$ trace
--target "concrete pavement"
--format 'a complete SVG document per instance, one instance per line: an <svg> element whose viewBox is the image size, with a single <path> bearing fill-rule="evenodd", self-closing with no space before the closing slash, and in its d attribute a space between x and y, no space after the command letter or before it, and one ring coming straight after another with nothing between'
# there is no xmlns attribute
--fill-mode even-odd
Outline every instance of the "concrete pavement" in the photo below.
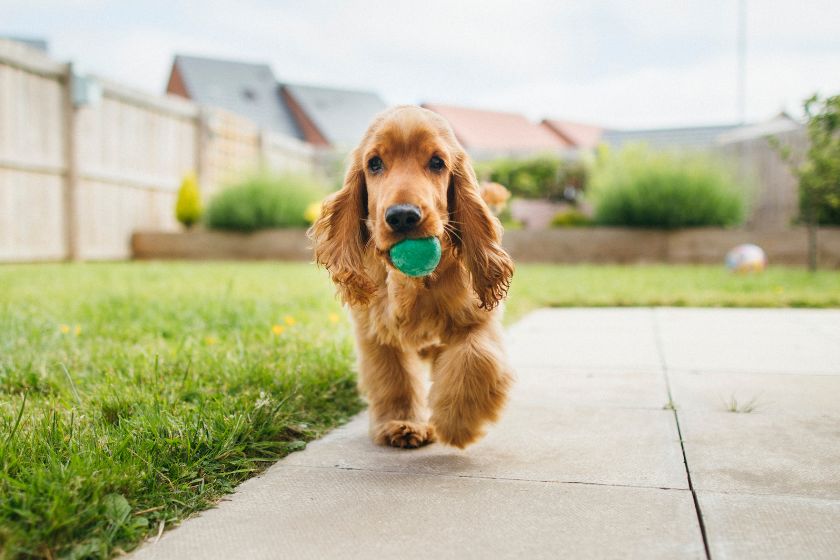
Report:
<svg viewBox="0 0 840 560"><path fill-rule="evenodd" d="M707 309L565 309L534 312L509 330L509 351L519 378L506 414L482 442L463 451L436 445L411 451L377 447L369 442L365 414L245 483L217 507L187 521L135 554L136 559L234 558L838 558L840 548L840 311Z"/></svg>

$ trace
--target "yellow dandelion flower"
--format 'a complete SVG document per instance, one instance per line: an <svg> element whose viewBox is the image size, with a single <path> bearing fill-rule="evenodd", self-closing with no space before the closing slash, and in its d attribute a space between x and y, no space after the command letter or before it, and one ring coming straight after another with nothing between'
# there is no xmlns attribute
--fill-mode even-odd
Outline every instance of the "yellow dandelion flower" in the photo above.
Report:
<svg viewBox="0 0 840 560"><path fill-rule="evenodd" d="M284 332L285 328L282 325L276 324L271 329L273 334L276 335L280 335Z"/></svg>
<svg viewBox="0 0 840 560"><path fill-rule="evenodd" d="M334 324L338 323L340 319L339 315L335 313L330 313L328 317L329 321Z"/></svg>
<svg viewBox="0 0 840 560"><path fill-rule="evenodd" d="M317 220L320 215L322 209L321 206L321 202L314 202L309 205L305 210L304 214L304 218L311 224Z"/></svg>
<svg viewBox="0 0 840 560"><path fill-rule="evenodd" d="M77 323L74 327L73 331L75 336L79 336L81 333L81 326L78 324Z"/></svg>
<svg viewBox="0 0 840 560"><path fill-rule="evenodd" d="M205 344L209 346L215 345L218 341L217 337L211 336L206 336L204 339Z"/></svg>
<svg viewBox="0 0 840 560"><path fill-rule="evenodd" d="M296 322L295 318L287 314L284 318L284 322L289 326L293 326Z"/></svg>
<svg viewBox="0 0 840 560"><path fill-rule="evenodd" d="M69 325L63 324L62 323L59 327L59 331L63 334L68 334L70 331L71 330Z"/></svg>

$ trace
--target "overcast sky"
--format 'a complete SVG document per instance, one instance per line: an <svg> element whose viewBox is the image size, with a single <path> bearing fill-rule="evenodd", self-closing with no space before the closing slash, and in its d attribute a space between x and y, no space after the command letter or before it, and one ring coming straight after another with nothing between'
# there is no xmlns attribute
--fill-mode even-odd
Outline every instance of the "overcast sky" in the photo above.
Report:
<svg viewBox="0 0 840 560"><path fill-rule="evenodd" d="M440 102L522 112L535 119L547 116L620 127L651 127L730 122L737 118L736 90L737 0L680 1L676 0L520 0L513 2L458 0L323 1L229 0L123 2L118 0L0 0L0 34L47 38L55 58L74 60L81 69L155 92L163 91L174 53L181 53L268 62L280 81L370 89L379 92L388 103ZM797 110L802 99L814 92L840 93L840 0L747 0L747 119L766 119L782 109Z"/></svg>

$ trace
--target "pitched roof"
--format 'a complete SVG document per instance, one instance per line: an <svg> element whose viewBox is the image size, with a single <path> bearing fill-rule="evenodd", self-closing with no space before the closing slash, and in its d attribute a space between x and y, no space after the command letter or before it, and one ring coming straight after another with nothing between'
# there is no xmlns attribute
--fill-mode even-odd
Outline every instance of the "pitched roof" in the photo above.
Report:
<svg viewBox="0 0 840 560"><path fill-rule="evenodd" d="M176 67L183 81L190 98L200 103L216 106L244 116L273 131L301 139L301 133L292 115L281 98L278 84L269 66L265 64L256 64L188 56L176 55L173 67L173 73Z"/></svg>
<svg viewBox="0 0 840 560"><path fill-rule="evenodd" d="M423 104L422 106L439 114L449 121L458 139L466 149L474 153L522 153L542 151L560 151L566 147L566 143L545 128L528 120L525 116L520 114L434 104Z"/></svg>
<svg viewBox="0 0 840 560"><path fill-rule="evenodd" d="M304 85L284 84L283 88L299 105L303 111L324 138L331 144L339 146L353 146L359 142L374 116L385 109L387 105L377 94L365 91L339 89Z"/></svg>
<svg viewBox="0 0 840 560"><path fill-rule="evenodd" d="M556 119L544 119L541 124L546 127L552 132L560 137L570 148L587 149L595 148L600 141L604 130L601 127L593 125L567 121Z"/></svg>
<svg viewBox="0 0 840 560"><path fill-rule="evenodd" d="M725 132L716 138L717 144L727 144L747 141L778 134L804 130L804 125L796 120L786 113L783 112L778 115L768 120L751 124L747 124Z"/></svg>
<svg viewBox="0 0 840 560"><path fill-rule="evenodd" d="M670 148L701 149L713 146L720 135L738 128L739 124L727 125L655 129L627 130L604 130L602 138L602 142L618 148L627 143L644 143L654 148Z"/></svg>
<svg viewBox="0 0 840 560"><path fill-rule="evenodd" d="M49 49L47 41L41 38L25 37L6 35L0 35L0 38L22 44L28 47L42 52L47 53Z"/></svg>

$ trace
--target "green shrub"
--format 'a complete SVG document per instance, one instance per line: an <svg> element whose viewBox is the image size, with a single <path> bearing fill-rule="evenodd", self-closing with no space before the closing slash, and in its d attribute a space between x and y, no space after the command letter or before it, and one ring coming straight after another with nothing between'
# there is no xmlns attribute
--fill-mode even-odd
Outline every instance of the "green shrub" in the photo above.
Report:
<svg viewBox="0 0 840 560"><path fill-rule="evenodd" d="M558 212L552 219L550 223L551 227L563 228L572 227L581 227L593 225L593 222L591 218L582 212L573 209L570 210Z"/></svg>
<svg viewBox="0 0 840 560"><path fill-rule="evenodd" d="M207 210L207 223L210 228L248 232L263 229L283 227L303 227L307 226L306 210L313 202L317 202L326 194L323 186L310 178L295 176L274 176L266 174L259 174L247 178L240 183L229 187L220 192L210 203Z"/></svg>
<svg viewBox="0 0 840 560"><path fill-rule="evenodd" d="M186 227L189 228L200 221L203 211L201 203L200 193L195 173L191 172L184 176L177 197L175 212L177 220Z"/></svg>
<svg viewBox="0 0 840 560"><path fill-rule="evenodd" d="M793 145L783 144L775 135L768 138L770 145L778 151L783 160L787 162L794 174L799 180L799 212L798 221L812 227L820 225L840 225L840 94L824 98L816 94L804 101L803 108L807 118L806 129L808 140L805 149L794 149Z"/></svg>
<svg viewBox="0 0 840 560"><path fill-rule="evenodd" d="M587 174L585 166L578 162L565 162L551 154L522 160L506 158L479 163L475 165L477 175L482 179L499 183L507 187L513 195L531 199L538 198L553 200L561 200L566 186L572 186L582 191L586 185Z"/></svg>
<svg viewBox="0 0 840 560"><path fill-rule="evenodd" d="M590 183L595 205L595 222L602 225L668 229L684 227L733 226L743 222L745 208L744 191L736 184L731 175L721 164L706 156L651 151L644 146L631 145L614 154L605 151L600 153L592 174Z"/></svg>
<svg viewBox="0 0 840 560"><path fill-rule="evenodd" d="M519 230L523 229L523 223L520 221L513 218L512 211L512 200L511 198L504 207L497 217L502 225L504 230L508 231L513 230Z"/></svg>

